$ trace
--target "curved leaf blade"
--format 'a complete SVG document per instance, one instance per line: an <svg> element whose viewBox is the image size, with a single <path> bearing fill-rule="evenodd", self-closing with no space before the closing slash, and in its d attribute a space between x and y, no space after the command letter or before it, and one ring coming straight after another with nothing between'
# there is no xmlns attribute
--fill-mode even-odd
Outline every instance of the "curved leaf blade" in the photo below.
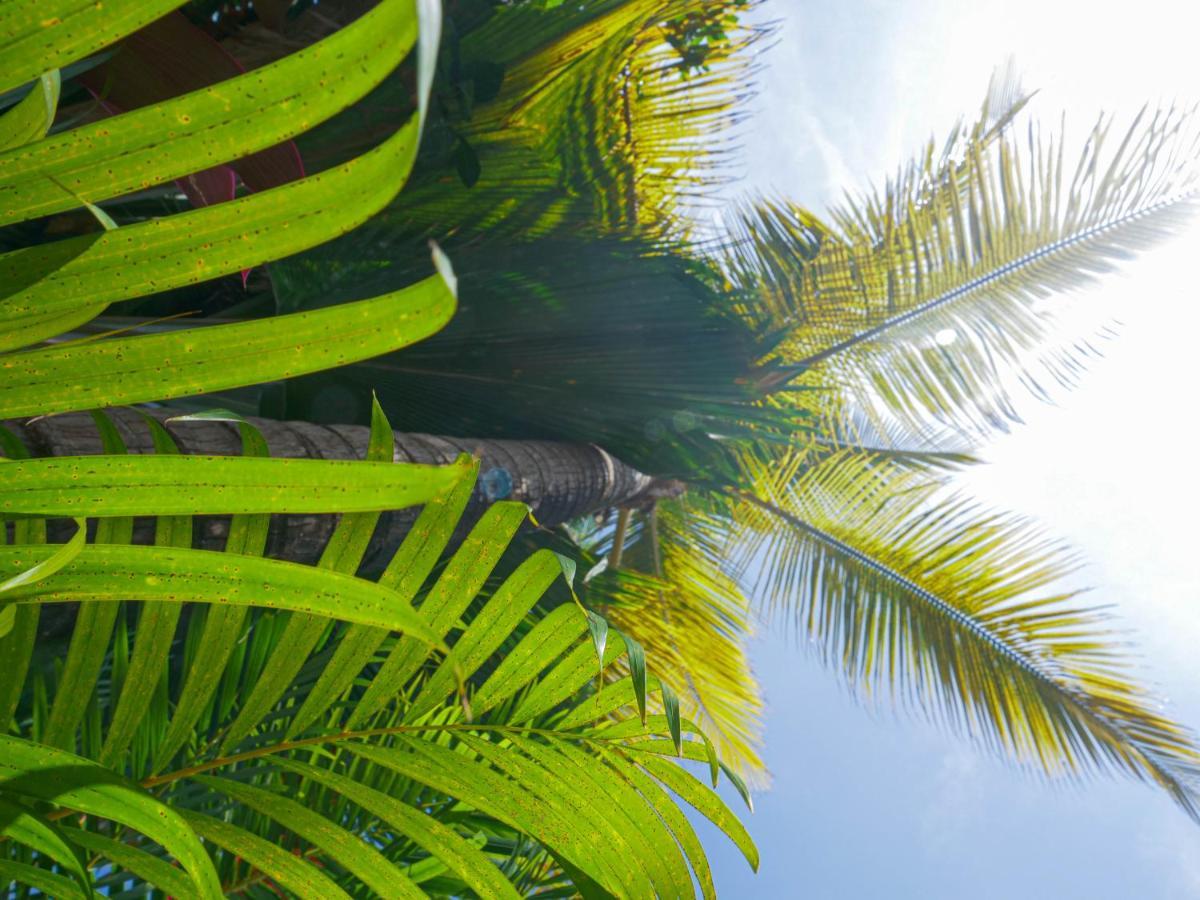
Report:
<svg viewBox="0 0 1200 900"><path fill-rule="evenodd" d="M45 743L66 749L74 749L76 731L96 690L102 667L119 611L118 603L81 606L77 616L65 662L46 726L39 739ZM133 520L130 516L99 519L94 537L95 543L127 543L132 540ZM93 411L92 418L100 434L103 448L109 454L126 453L126 447L123 439L110 418L101 411Z"/></svg>
<svg viewBox="0 0 1200 900"><path fill-rule="evenodd" d="M208 551L139 546L89 545L67 567L31 586L14 590L9 597L19 602L115 602L123 600L233 604L318 613L325 616L402 631L438 647L441 643L415 611L392 591L371 582L326 570L280 561ZM0 575L25 563L31 548L0 548Z"/></svg>
<svg viewBox="0 0 1200 900"><path fill-rule="evenodd" d="M447 545L472 494L478 471L478 462L462 460L465 467L458 481L437 498L426 504L378 582L393 589L410 602L429 576ZM352 685L355 678L372 658L387 637L387 631L354 624L345 632L335 652L289 727L289 738L300 733L328 711L337 698Z"/></svg>
<svg viewBox="0 0 1200 900"><path fill-rule="evenodd" d="M81 829L72 829L67 832L73 842L84 848L101 855L120 867L159 888L172 897L177 897L181 900L200 900L200 896L185 872L165 860L123 842Z"/></svg>
<svg viewBox="0 0 1200 900"><path fill-rule="evenodd" d="M19 886L34 887L44 895L62 900L85 900L88 896L71 880L40 867L8 860L0 859L0 884L10 880Z"/></svg>
<svg viewBox="0 0 1200 900"><path fill-rule="evenodd" d="M349 896L317 868L300 860L295 854L287 852L274 844L238 827L215 818L181 809L181 815L197 834L249 863L261 872L269 873L273 881L303 900L348 900Z"/></svg>
<svg viewBox="0 0 1200 900"><path fill-rule="evenodd" d="M0 279L11 286L0 301L0 317L8 320L10 337L0 344L0 350L25 346L52 335L45 328L61 328L63 315L75 325L86 322L107 304L244 270L307 249L353 230L389 203L406 181L416 154L416 123L412 120L376 148L335 168L240 199L166 217L151 219L112 230L24 248L0 256ZM82 345L89 350L120 342L93 342ZM189 353L188 344L175 342L174 353ZM72 353L70 346L41 353ZM353 356L338 361L343 363L366 357ZM189 341L204 339L190 332Z"/></svg>
<svg viewBox="0 0 1200 900"><path fill-rule="evenodd" d="M329 855L382 897L421 900L426 896L418 887L366 841L293 800L251 785L224 778L208 776L193 776L195 780L269 817L316 846Z"/></svg>
<svg viewBox="0 0 1200 900"><path fill-rule="evenodd" d="M386 794L361 784L348 777L291 759L282 758L275 760L280 766L337 792L418 844L462 878L480 897L499 898L517 898L518 893L488 857L450 828L440 823L436 818Z"/></svg>
<svg viewBox="0 0 1200 900"><path fill-rule="evenodd" d="M186 0L108 0L98 3L81 0L8 0L0 18L0 91L5 91L101 49L183 4Z"/></svg>
<svg viewBox="0 0 1200 900"><path fill-rule="evenodd" d="M44 137L53 122L59 98L61 82L58 70L53 70L42 75L35 81L28 94L12 108L0 115L0 152L23 146Z"/></svg>
<svg viewBox="0 0 1200 900"><path fill-rule="evenodd" d="M44 216L78 206L81 199L94 203L194 173L288 140L312 128L361 99L404 59L417 40L417 22L412 0L386 0L354 22L325 39L259 69L170 100L67 131L0 156L0 224ZM21 145L4 143L4 119L0 119L0 151ZM319 91L297 88L309 84L320 84ZM169 135L169 152L163 153L164 135Z"/></svg>
<svg viewBox="0 0 1200 900"><path fill-rule="evenodd" d="M741 852L753 870L757 871L759 864L758 852L748 832L716 794L674 763L650 755L637 759L639 765L709 820L728 836Z"/></svg>
<svg viewBox="0 0 1200 900"><path fill-rule="evenodd" d="M141 604L133 650L121 687L120 695L113 711L104 743L97 758L100 764L113 767L133 740L135 733L149 710L161 679L165 677L174 636L182 609L180 604L153 602ZM156 521L155 546L190 548L192 541L192 522L189 516L171 516L160 514ZM149 415L143 418L150 430L156 453L166 455L178 455L179 448L164 427Z"/></svg>
<svg viewBox="0 0 1200 900"><path fill-rule="evenodd" d="M5 465L5 483L0 488L0 514L17 515L110 517L115 516L298 513L359 513L405 508L426 502L460 478L465 464L445 466L385 462L212 456L120 456L45 457Z"/></svg>
<svg viewBox="0 0 1200 900"><path fill-rule="evenodd" d="M435 276L410 287L370 300L269 319L161 334L60 346L0 356L0 419L79 410L195 395L309 373L382 354L416 342L438 331L451 317L456 303L441 276Z"/></svg>
<svg viewBox="0 0 1200 900"><path fill-rule="evenodd" d="M206 853L178 814L136 785L82 757L40 744L0 734L0 787L5 791L48 801L129 826L162 846L182 865L202 896L220 896L220 882Z"/></svg>
<svg viewBox="0 0 1200 900"><path fill-rule="evenodd" d="M238 641L248 611L246 607L209 606L192 666L187 674L166 734L156 751L153 770L160 771L183 746L218 688ZM268 513L233 515L224 552L261 557L265 550L270 519ZM245 421L237 421L244 457L268 457L269 451L265 439L257 428ZM184 420L195 417L178 417Z"/></svg>
<svg viewBox="0 0 1200 900"><path fill-rule="evenodd" d="M254 729L285 692L327 629L328 619L319 616L294 614L289 615L280 638L250 694L223 740L222 747L225 753ZM380 517L377 511L343 513L321 556L317 567L352 575L358 570ZM372 418L365 463L356 464L394 467L395 441L390 424L378 403L373 397ZM439 475L457 478L459 473L439 471ZM443 488L439 483L429 494L435 494Z"/></svg>
<svg viewBox="0 0 1200 900"><path fill-rule="evenodd" d="M0 582L0 603L4 600L4 594L35 583L59 571L76 557L85 545L86 539L86 522L80 518L76 518L76 532L66 543L57 546L53 553L27 569ZM9 607L0 607L1 610Z"/></svg>

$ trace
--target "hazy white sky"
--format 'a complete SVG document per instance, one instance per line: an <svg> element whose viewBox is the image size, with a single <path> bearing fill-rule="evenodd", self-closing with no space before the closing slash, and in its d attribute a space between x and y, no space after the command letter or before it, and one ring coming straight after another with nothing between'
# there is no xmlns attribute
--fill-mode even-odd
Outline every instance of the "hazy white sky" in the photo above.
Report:
<svg viewBox="0 0 1200 900"><path fill-rule="evenodd" d="M769 706L766 754L777 784L749 825L764 849L764 871L756 880L743 877L744 865L711 839L720 886L728 897L1100 898L1200 898L1200 829L1149 788L1105 781L1085 790L1048 788L923 726L873 716L856 707L784 641L769 637L755 651ZM976 112L992 69L1012 54L1026 87L1040 89L1033 111L1049 124L1065 108L1070 121L1089 126L1098 110L1134 112L1145 102L1200 99L1200 12L1192 3L1041 0L845 0L766 0L762 18L782 20L776 45L766 56L759 109L745 133L747 185L781 192L816 209L871 177L878 182L931 135L942 136L958 117ZM1195 414L1200 306L1195 285L1200 229L1195 227L1086 296L1115 299L1123 330L1078 389L1054 407L1025 403L1027 425L983 450L992 465L963 478L967 489L1001 507L1027 512L1081 550L1090 563L1081 574L1097 602L1116 604L1117 624L1132 630L1146 679L1161 688L1174 715L1200 728L1200 580L1195 563L1200 536L1200 482L1193 461L1200 436Z"/></svg>

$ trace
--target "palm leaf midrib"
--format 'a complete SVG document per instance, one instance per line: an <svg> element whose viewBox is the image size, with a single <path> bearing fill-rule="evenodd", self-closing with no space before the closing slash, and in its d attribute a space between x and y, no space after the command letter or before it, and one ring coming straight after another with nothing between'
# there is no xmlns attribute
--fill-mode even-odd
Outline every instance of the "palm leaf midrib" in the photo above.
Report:
<svg viewBox="0 0 1200 900"><path fill-rule="evenodd" d="M1196 188L1137 209L1041 246L969 280L907 311L892 316L877 324L791 364L798 373L805 371L862 343L875 339L892 330L908 324L932 311L962 298L999 280L1029 267L1049 257L1065 252L1115 229L1172 207L1193 203L1200 195L1200 188Z"/></svg>

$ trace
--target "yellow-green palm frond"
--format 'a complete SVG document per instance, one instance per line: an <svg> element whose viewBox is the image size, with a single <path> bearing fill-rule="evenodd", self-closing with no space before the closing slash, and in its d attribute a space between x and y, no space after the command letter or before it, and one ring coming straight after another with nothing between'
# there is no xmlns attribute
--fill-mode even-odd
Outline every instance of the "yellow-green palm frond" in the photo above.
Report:
<svg viewBox="0 0 1200 900"><path fill-rule="evenodd" d="M1085 608L1059 584L1074 565L1073 557L1021 519L985 510L969 499L944 496L942 481L864 453L848 451L826 457L813 467L802 453L745 460L748 487L740 493L738 557L768 607L788 611L824 658L864 694L885 693L993 749L1050 773L1077 777L1106 770L1122 771L1162 787L1193 817L1200 818L1200 756L1189 733L1157 711L1153 700L1131 680L1111 631L1094 609Z"/></svg>
<svg viewBox="0 0 1200 900"><path fill-rule="evenodd" d="M608 572L589 586L589 603L600 604L613 625L643 644L651 658L660 661L655 673L677 692L682 713L701 726L717 748L722 759L755 788L766 787L767 775L760 757L762 702L759 686L750 665L746 645L754 630L749 600L725 567L726 532L724 525L687 498L657 504L625 558L647 572L624 567L618 573Z"/></svg>
<svg viewBox="0 0 1200 900"><path fill-rule="evenodd" d="M498 96L474 107L469 118L454 127L480 160L479 179L470 187L444 180L410 189L404 215L413 223L433 228L465 222L471 229L538 235L566 222L600 231L635 228L660 236L681 228L682 209L723 181L732 146L724 140L749 89L751 62L747 49L762 33L752 28L730 24L727 39L710 44L702 69L691 67L670 42L671 23L689 15L739 12L751 5L742 0L602 0L543 10L523 6L503 10L461 42L462 66L469 67L478 60L505 68Z"/></svg>
<svg viewBox="0 0 1200 900"><path fill-rule="evenodd" d="M1192 110L1143 110L1124 131L1115 129L1112 117L1101 116L1076 153L1064 127L1050 133L1035 123L1019 127L1013 117L1026 100L1019 93L998 110L989 102L974 125L957 129L940 153L932 142L878 192L847 198L827 222L791 203L763 199L742 207L723 263L747 316L760 327L785 333L775 353L798 373L794 386L830 386L829 394L794 394L796 402L820 401L827 415L843 411L845 398L919 430L931 422L975 435L1003 427L1017 415L1009 398L1019 379L1037 395L1073 382L1097 347L1091 342L1061 337L1061 306L1045 302L1051 294L1092 283L1096 275L1176 230L1197 205L1200 144Z"/></svg>

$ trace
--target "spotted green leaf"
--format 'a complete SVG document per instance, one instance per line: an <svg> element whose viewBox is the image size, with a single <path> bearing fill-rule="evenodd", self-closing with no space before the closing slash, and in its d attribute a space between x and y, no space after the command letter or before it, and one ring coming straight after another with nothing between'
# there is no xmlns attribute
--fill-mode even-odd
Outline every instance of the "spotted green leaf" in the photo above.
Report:
<svg viewBox="0 0 1200 900"><path fill-rule="evenodd" d="M58 70L52 70L36 79L26 95L14 106L0 115L0 152L20 147L43 137L53 122L57 107L60 90L60 78Z"/></svg>
<svg viewBox="0 0 1200 900"><path fill-rule="evenodd" d="M285 185L228 202L170 216L149 219L119 228L29 247L0 255L0 277L9 287L0 303L0 351L28 345L62 330L64 322L76 325L88 321L110 303L202 281L249 268L306 249L352 230L385 206L405 183L417 150L417 122L411 121L376 148L337 167ZM88 373L88 352L107 345L109 366L114 367L111 345L128 342L109 341L83 345L88 349L56 348L50 358L69 360L80 378ZM196 360L196 351L207 346L205 337L186 331L187 342L174 349ZM16 386L6 382L12 368L0 371L0 382L7 391ZM392 313L403 321L405 312L395 308ZM315 369L301 366L294 374ZM236 379L225 387L247 381Z"/></svg>
<svg viewBox="0 0 1200 900"><path fill-rule="evenodd" d="M0 91L5 91L102 49L183 4L184 0L51 0L7 0L0 12Z"/></svg>
<svg viewBox="0 0 1200 900"><path fill-rule="evenodd" d="M89 517L139 515L184 516L199 514L260 513L325 513L399 509L424 503L455 482L468 464L445 466L352 461L211 456L118 456L49 457L6 463L5 480L0 487L0 512L7 515L84 516Z"/></svg>
<svg viewBox="0 0 1200 900"><path fill-rule="evenodd" d="M355 22L281 60L192 93L63 132L27 146L29 140L5 144L5 118L0 120L0 150L17 149L0 155L0 224L42 216L72 208L85 200L93 203L188 175L282 142L310 129L360 99L402 61L417 40L417 22L413 0L385 0ZM319 89L298 90L299 83L319 84ZM169 135L170 153L163 153L163 135Z"/></svg>
<svg viewBox="0 0 1200 900"><path fill-rule="evenodd" d="M54 412L62 412L200 394L318 371L388 352L424 338L440 329L454 312L455 300L440 274L396 292L373 299L283 317L146 336L62 345L0 356L0 419Z"/></svg>
<svg viewBox="0 0 1200 900"><path fill-rule="evenodd" d="M392 591L374 583L332 571L280 561L206 551L159 547L108 545L88 545L61 570L29 586L12 590L8 598L17 602L65 602L168 601L247 605L319 613L335 618L401 631L438 646L441 642L414 611ZM0 547L0 577L51 554L47 547Z"/></svg>

